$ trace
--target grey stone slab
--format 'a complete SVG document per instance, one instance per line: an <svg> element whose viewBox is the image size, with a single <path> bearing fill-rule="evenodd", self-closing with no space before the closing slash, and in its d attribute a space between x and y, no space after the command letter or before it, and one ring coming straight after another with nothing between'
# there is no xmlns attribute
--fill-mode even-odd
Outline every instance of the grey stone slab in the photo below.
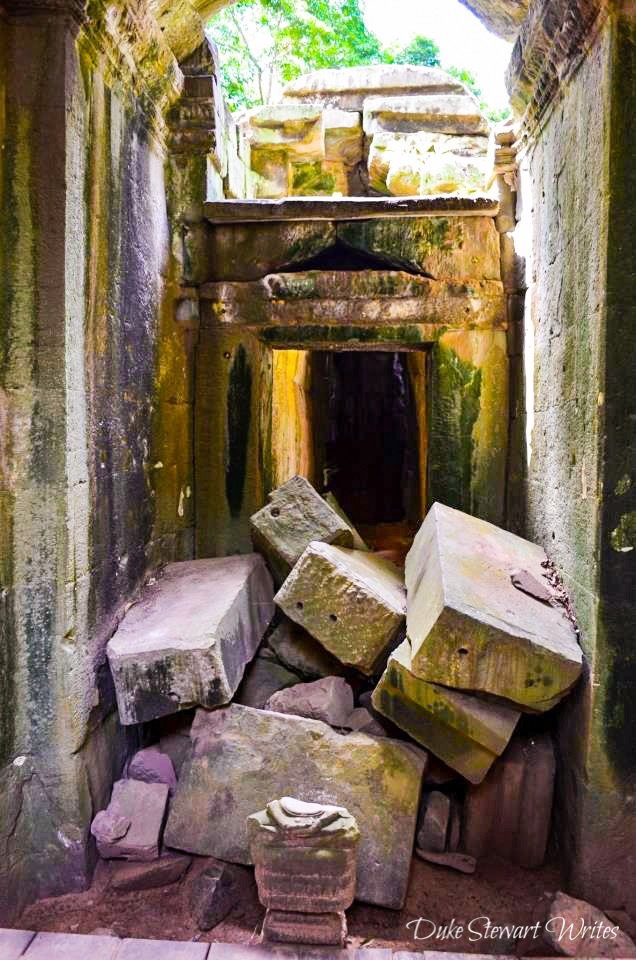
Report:
<svg viewBox="0 0 636 960"><path fill-rule="evenodd" d="M207 960L209 945L204 943L150 940L146 939L127 939L122 943L120 952L115 960ZM93 960L88 953L85 960Z"/></svg>
<svg viewBox="0 0 636 960"><path fill-rule="evenodd" d="M204 214L210 223L242 223L253 222L257 229L263 221L306 220L326 220L337 221L363 219L370 217L444 216L497 216L499 212L499 200L484 195L471 197L438 197L374 198L364 197L332 198L328 197L296 198L280 200L227 200L204 203Z"/></svg>
<svg viewBox="0 0 636 960"><path fill-rule="evenodd" d="M119 960L119 951L123 942L117 937L96 936L76 934L44 933L38 933L28 948L26 956L29 960Z"/></svg>
<svg viewBox="0 0 636 960"><path fill-rule="evenodd" d="M363 901L400 909L406 894L422 777L427 757L405 744L386 738L374 738L361 733L339 734L322 722L234 705L211 712L198 710L192 730L193 758L184 765L166 827L165 842L173 848L245 864L250 862L246 817L263 808L276 797L293 796L302 801L334 804L346 808L356 819L362 836L358 857L357 898Z"/></svg>
<svg viewBox="0 0 636 960"><path fill-rule="evenodd" d="M411 670L420 679L461 690L495 695L531 712L549 710L572 688L582 671L582 654L573 625L557 599L549 604L514 586L513 578L522 570L544 585L549 586L542 563L547 560L543 548L484 521L438 503L433 505L417 535L406 561L407 609L407 634L412 647Z"/></svg>
<svg viewBox="0 0 636 960"><path fill-rule="evenodd" d="M0 929L0 960L17 960L25 954L26 949L35 937L35 933L30 931L7 929Z"/></svg>
<svg viewBox="0 0 636 960"><path fill-rule="evenodd" d="M246 665L254 655L273 613L271 577L261 557L251 554L170 564L156 581L145 587L138 601L129 609L106 648L115 686L120 718L123 724L139 723L197 705L210 708L229 702L239 685Z"/></svg>

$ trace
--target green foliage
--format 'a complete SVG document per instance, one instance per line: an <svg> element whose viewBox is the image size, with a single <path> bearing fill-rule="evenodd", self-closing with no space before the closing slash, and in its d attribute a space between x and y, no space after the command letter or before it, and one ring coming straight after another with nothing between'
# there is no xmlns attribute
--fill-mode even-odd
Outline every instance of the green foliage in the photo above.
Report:
<svg viewBox="0 0 636 960"><path fill-rule="evenodd" d="M440 53L439 48L436 42L429 38L419 35L414 38L408 46L393 56L393 62L400 64L410 64L436 67L440 66Z"/></svg>

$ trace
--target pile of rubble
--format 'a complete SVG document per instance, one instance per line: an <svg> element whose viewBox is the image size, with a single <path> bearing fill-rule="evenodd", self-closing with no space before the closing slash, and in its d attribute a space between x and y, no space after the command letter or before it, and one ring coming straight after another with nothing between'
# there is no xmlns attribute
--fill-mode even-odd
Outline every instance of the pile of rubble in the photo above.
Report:
<svg viewBox="0 0 636 960"><path fill-rule="evenodd" d="M302 76L285 87L283 103L252 109L238 121L239 154L248 169L247 196L275 199L288 196L331 195L352 196L372 194L406 196L461 192L467 194L485 191L489 126L474 97L453 77L436 68L407 65L382 65L321 71Z"/></svg>
<svg viewBox="0 0 636 960"><path fill-rule="evenodd" d="M582 653L561 592L544 576L543 550L491 525L438 504L433 505L407 557L405 572L367 547L334 500L321 497L305 479L296 476L270 495L269 502L250 520L257 554L169 565L126 614L108 648L122 724L141 723L199 706L194 715L184 714L184 728L135 755L93 827L101 856L151 863L166 871L185 853L209 856L228 863L250 864L248 818L281 795L348 809L360 828L356 898L396 909L404 904L413 849L433 862L471 872L476 857L494 851L528 867L543 863L549 831L555 768L554 749L547 733L514 732L522 714L538 716L553 707L574 686L582 667ZM213 876L210 888L227 897L226 888Z"/></svg>

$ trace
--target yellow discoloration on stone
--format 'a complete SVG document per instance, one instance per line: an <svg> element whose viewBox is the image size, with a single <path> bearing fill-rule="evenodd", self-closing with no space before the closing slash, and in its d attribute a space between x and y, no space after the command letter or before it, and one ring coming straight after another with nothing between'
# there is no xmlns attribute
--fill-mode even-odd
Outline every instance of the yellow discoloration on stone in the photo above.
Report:
<svg viewBox="0 0 636 960"><path fill-rule="evenodd" d="M272 354L272 452L273 486L278 487L296 474L313 481L314 463L311 412L311 371L309 351L295 350L274 350Z"/></svg>

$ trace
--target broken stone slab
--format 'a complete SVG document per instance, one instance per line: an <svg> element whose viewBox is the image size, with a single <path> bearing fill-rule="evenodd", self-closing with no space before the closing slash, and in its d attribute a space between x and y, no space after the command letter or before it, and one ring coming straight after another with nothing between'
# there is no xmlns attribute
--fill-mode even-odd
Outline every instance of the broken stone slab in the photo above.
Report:
<svg viewBox="0 0 636 960"><path fill-rule="evenodd" d="M269 503L250 518L250 528L255 548L265 555L278 583L282 583L312 540L352 547L354 537L349 527L316 491L304 477L296 476L269 494Z"/></svg>
<svg viewBox="0 0 636 960"><path fill-rule="evenodd" d="M415 539L406 561L406 582L408 594L407 632L412 648L411 669L414 675L424 680L462 690L494 695L533 713L550 709L574 686L582 671L582 654L573 625L560 603L547 604L514 587L510 575L522 568L547 585L542 564L547 558L542 548L482 520L437 503L432 506Z"/></svg>
<svg viewBox="0 0 636 960"><path fill-rule="evenodd" d="M174 766L169 756L161 751L156 747L148 747L137 752L130 761L127 767L126 776L130 779L151 783L165 783L169 788L171 794L176 786L177 779Z"/></svg>
<svg viewBox="0 0 636 960"><path fill-rule="evenodd" d="M276 603L288 617L298 623L342 663L355 668L365 674L372 675L396 638L404 622L405 596L401 572L391 563L371 553L356 551L323 543L311 542L274 599Z"/></svg>
<svg viewBox="0 0 636 960"><path fill-rule="evenodd" d="M209 866L201 873L194 877L190 885L189 896L190 907L196 923L200 930L210 930L222 922L234 905L237 899L237 893L231 872L227 866L219 864Z"/></svg>
<svg viewBox="0 0 636 960"><path fill-rule="evenodd" d="M412 96L392 97L378 96L368 97L364 102L363 128L366 135L371 136L377 131L399 132L424 131L463 136L487 135L489 131L488 121L482 115L476 100L464 91L460 93L426 96Z"/></svg>
<svg viewBox="0 0 636 960"><path fill-rule="evenodd" d="M139 599L127 612L106 648L115 686L120 719L124 725L143 722L199 704L209 708L229 702L239 685L246 665L252 658L274 613L271 578L261 557L253 554L169 564L158 579L144 588Z"/></svg>
<svg viewBox="0 0 636 960"><path fill-rule="evenodd" d="M400 909L406 894L425 757L396 741L354 733L344 736L317 721L256 710L234 704L213 712L198 711L192 730L193 756L184 766L171 807L166 830L166 843L174 848L244 864L250 863L246 821L253 812L264 808L273 797L297 794L304 801L344 806L355 818L362 835L358 856L357 898L365 902Z"/></svg>
<svg viewBox="0 0 636 960"><path fill-rule="evenodd" d="M345 512L332 492L328 492L323 495L325 500L338 515L349 527L351 531L353 539L352 548L358 550L367 551L371 550L365 542Z"/></svg>
<svg viewBox="0 0 636 960"><path fill-rule="evenodd" d="M157 860L139 863L132 861L112 861L108 886L121 892L148 890L176 883L181 880L189 868L192 858L188 855L165 851Z"/></svg>
<svg viewBox="0 0 636 960"><path fill-rule="evenodd" d="M336 727L345 727L354 707L353 690L343 678L333 676L306 683L297 684L274 694L267 702L266 709L285 714L291 714L321 721Z"/></svg>
<svg viewBox="0 0 636 960"><path fill-rule="evenodd" d="M469 875L475 873L477 862L475 858L465 854L454 852L449 852L437 853L416 847L416 853L419 858L433 864L446 867Z"/></svg>
<svg viewBox="0 0 636 960"><path fill-rule="evenodd" d="M344 725L347 729L368 734L372 736L387 736L388 734L386 729L371 713L366 707L357 707L352 711Z"/></svg>
<svg viewBox="0 0 636 960"><path fill-rule="evenodd" d="M449 797L440 791L432 791L424 795L420 815L419 824L416 836L416 844L419 849L435 853L443 853L446 849L446 844L451 812L451 802Z"/></svg>
<svg viewBox="0 0 636 960"><path fill-rule="evenodd" d="M495 763L483 783L468 790L464 804L463 825L463 850L476 857L492 853L526 868L536 868L544 863L550 832L556 769L556 760L554 746L548 734L526 736L515 735L505 752Z"/></svg>
<svg viewBox="0 0 636 960"><path fill-rule="evenodd" d="M329 653L301 627L284 617L269 637L268 644L282 665L305 680L314 680L329 676L337 676L345 670L338 660ZM264 705L252 703L245 705L256 706Z"/></svg>
<svg viewBox="0 0 636 960"><path fill-rule="evenodd" d="M623 960L636 957L636 945L627 934L622 931L599 909L585 901L573 898L562 892L558 892L551 904L548 918L544 927L544 938L558 954L570 957L619 958Z"/></svg>
<svg viewBox="0 0 636 960"><path fill-rule="evenodd" d="M234 702L242 705L264 710L266 704L272 695L281 690L298 684L302 678L296 673L289 670L272 657L264 655L266 651L262 651L247 669L245 677L236 694Z"/></svg>
<svg viewBox="0 0 636 960"><path fill-rule="evenodd" d="M110 802L107 809L97 814L91 825L91 833L95 837L100 856L105 859L118 858L130 860L149 861L158 859L169 789L166 783L147 783L137 780L128 779L115 782Z"/></svg>
<svg viewBox="0 0 636 960"><path fill-rule="evenodd" d="M390 657L385 671L373 694L372 701L375 708L446 764L474 784L481 783L495 760L507 746L520 716L519 712L506 706L486 702L476 697L421 680L412 673L410 644L406 639Z"/></svg>
<svg viewBox="0 0 636 960"><path fill-rule="evenodd" d="M437 68L415 65L391 65L383 64L344 68L324 69L310 72L288 83L283 90L284 97L292 102L300 100L319 106L329 106L349 111L361 111L368 96L381 94L388 95L465 93L463 85L450 75Z"/></svg>

